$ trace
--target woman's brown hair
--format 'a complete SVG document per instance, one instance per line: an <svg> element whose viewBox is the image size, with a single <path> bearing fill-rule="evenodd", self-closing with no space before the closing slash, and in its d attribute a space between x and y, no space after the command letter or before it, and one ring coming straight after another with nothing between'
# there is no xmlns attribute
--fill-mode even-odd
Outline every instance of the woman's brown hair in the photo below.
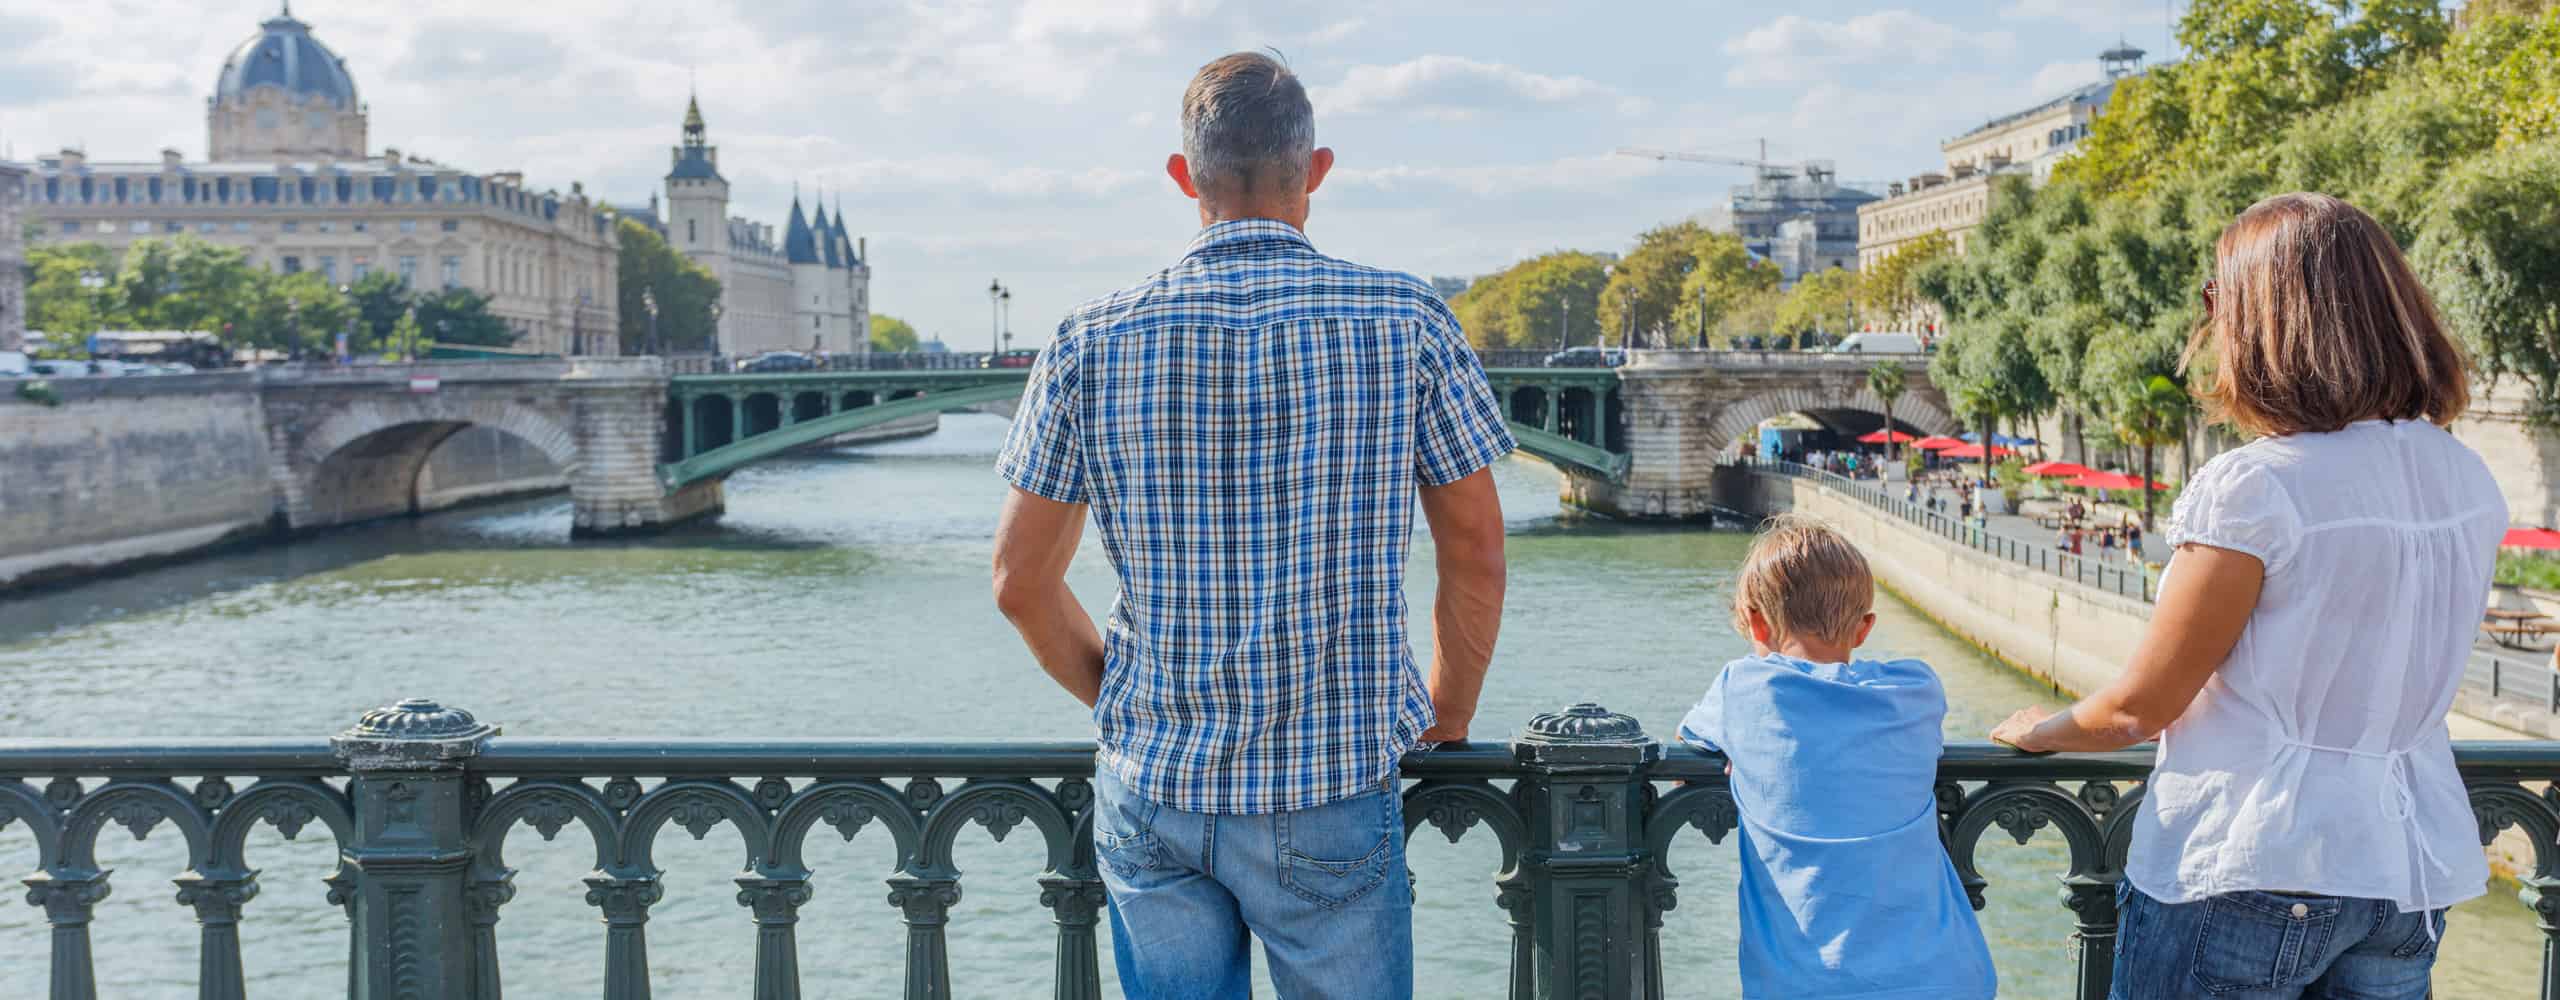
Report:
<svg viewBox="0 0 2560 1000"><path fill-rule="evenodd" d="M2190 368L2210 350L2214 364L2200 395L2214 416L2251 433L2273 436L2337 430L2364 419L2425 420L2447 426L2468 407L2469 391L2465 358L2446 332L2432 301L2389 234L2370 216L2343 200L2321 194L2297 193L2269 197L2244 211L2218 239L2216 274L2205 290L2206 318L2189 341L2183 363Z"/></svg>

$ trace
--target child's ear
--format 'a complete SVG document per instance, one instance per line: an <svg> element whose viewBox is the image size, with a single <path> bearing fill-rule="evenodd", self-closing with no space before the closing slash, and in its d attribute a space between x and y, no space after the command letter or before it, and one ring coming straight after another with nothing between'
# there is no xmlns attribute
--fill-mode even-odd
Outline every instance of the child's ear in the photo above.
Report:
<svg viewBox="0 0 2560 1000"><path fill-rule="evenodd" d="M1747 612L1749 638L1760 649L1764 651L1772 646L1773 630L1761 612L1753 608Z"/></svg>
<svg viewBox="0 0 2560 1000"><path fill-rule="evenodd" d="M1855 649L1865 644L1876 622L1876 615L1871 611L1864 615L1856 631L1855 636L1850 648Z"/></svg>

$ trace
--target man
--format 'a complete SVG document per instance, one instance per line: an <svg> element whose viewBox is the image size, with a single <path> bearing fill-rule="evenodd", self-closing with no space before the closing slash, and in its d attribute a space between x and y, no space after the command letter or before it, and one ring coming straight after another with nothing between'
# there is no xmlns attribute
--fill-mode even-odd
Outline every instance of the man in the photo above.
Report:
<svg viewBox="0 0 2560 1000"><path fill-rule="evenodd" d="M1250 934L1260 940L1281 997L1410 997L1410 904L1396 766L1408 749L1465 738L1498 627L1504 585L1503 520L1488 466L1515 446L1453 315L1423 280L1322 257L1303 234L1310 201L1335 159L1313 143L1312 108L1298 79L1274 58L1242 52L1204 66L1183 95L1184 146L1166 172L1197 205L1203 228L1175 266L1072 312L1034 366L997 470L1013 485L995 537L995 598L1048 674L1093 709L1099 732L1094 810L1096 856L1109 892L1120 979L1131 998L1247 997ZM1417 496L1435 543L1438 578L1430 675L1418 673L1407 641L1403 581ZM1064 582L1090 505L1122 588L1101 634Z"/></svg>

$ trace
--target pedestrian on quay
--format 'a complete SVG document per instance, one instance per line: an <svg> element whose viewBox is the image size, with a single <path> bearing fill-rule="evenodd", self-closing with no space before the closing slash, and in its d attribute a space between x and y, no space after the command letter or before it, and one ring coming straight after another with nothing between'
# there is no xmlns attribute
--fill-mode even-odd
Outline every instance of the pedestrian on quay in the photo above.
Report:
<svg viewBox="0 0 2560 1000"><path fill-rule="evenodd" d="M2484 894L2488 870L2444 719L2459 688L2509 513L2485 462L2445 430L2469 405L2466 362L2390 234L2361 210L2326 194L2287 194L2258 202L2223 231L2186 362L2213 417L2256 439L2197 471L2174 506L2167 534L2175 553L2148 630L2116 680L2061 713L2023 709L1995 729L1992 737L2029 751L2114 751L2157 736L2160 750L2132 826L2122 882L2112 998L2131 1000L2211 995L2419 1000L2427 995L2446 907Z"/></svg>
<svg viewBox="0 0 2560 1000"><path fill-rule="evenodd" d="M1313 142L1313 108L1299 78L1271 55L1238 52L1201 68L1182 97L1183 150L1166 161L1172 183L1197 202L1202 228L1172 267L1074 310L1036 361L996 469L1013 485L995 536L995 598L1046 671L1092 711L1098 729L1091 848L1107 893L1119 980L1130 998L1247 997L1255 937L1282 998L1410 998L1414 994L1410 905L1398 763L1408 750L1467 737L1499 623L1504 591L1504 524L1489 466L1515 447L1488 383L1454 316L1425 280L1320 255L1304 233L1311 199L1335 161ZM1433 535L1437 572L1430 671L1417 670L1408 643L1403 576L1417 504ZM1065 582L1090 506L1123 588L1100 632ZM1267 419L1309 397L1363 401L1322 422Z"/></svg>
<svg viewBox="0 0 2560 1000"><path fill-rule="evenodd" d="M2117 541L2116 530L2112 527L2102 529L2099 537L2100 559L2102 564L2112 559L2116 548Z"/></svg>

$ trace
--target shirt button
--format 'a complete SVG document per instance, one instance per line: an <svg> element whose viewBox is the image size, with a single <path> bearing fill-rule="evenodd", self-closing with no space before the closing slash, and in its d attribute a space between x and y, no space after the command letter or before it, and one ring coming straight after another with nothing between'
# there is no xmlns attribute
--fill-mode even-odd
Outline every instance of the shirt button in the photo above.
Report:
<svg viewBox="0 0 2560 1000"><path fill-rule="evenodd" d="M2301 919L2307 917L2309 910L2307 904L2297 903L2291 907L2291 916L2297 919Z"/></svg>

